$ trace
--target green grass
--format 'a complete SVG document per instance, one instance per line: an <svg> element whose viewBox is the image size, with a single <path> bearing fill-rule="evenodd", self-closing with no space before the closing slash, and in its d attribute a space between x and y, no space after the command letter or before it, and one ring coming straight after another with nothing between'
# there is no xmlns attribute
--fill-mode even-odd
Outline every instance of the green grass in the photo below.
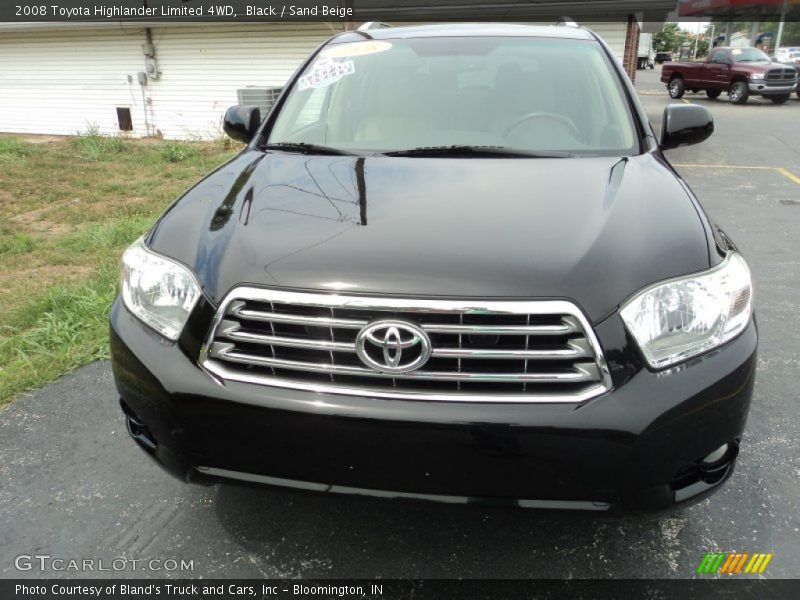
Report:
<svg viewBox="0 0 800 600"><path fill-rule="evenodd" d="M9 156L26 156L29 152L29 145L24 143L17 139L12 137L0 138L0 155Z"/></svg>
<svg viewBox="0 0 800 600"><path fill-rule="evenodd" d="M15 138L0 137L0 164L7 163L17 163L23 161L32 151L32 145L25 144Z"/></svg>
<svg viewBox="0 0 800 600"><path fill-rule="evenodd" d="M80 152L80 156L85 160L90 161L99 161L105 159L112 158L112 155L126 151L128 144L122 139L118 137L110 137L100 135L96 127L90 127L85 134L80 134L72 140L74 147Z"/></svg>
<svg viewBox="0 0 800 600"><path fill-rule="evenodd" d="M5 405L20 393L48 382L80 366L108 356L107 341L107 325L108 309L115 296L117 284L116 271L106 268L83 284L57 285L31 299L29 303L17 317L17 324L3 328L0 344L0 401Z"/></svg>
<svg viewBox="0 0 800 600"><path fill-rule="evenodd" d="M32 250L34 243L30 236L24 233L14 233L14 234L0 237L0 255L7 254L21 254L26 253Z"/></svg>
<svg viewBox="0 0 800 600"><path fill-rule="evenodd" d="M90 130L87 135L34 145L13 137L0 137L0 325L0 409L26 390L35 389L80 366L108 356L107 312L117 292L119 259L124 249L146 231L169 203L210 170L232 156L237 148L221 143L174 143L151 140L136 141L102 137Z"/></svg>
<svg viewBox="0 0 800 600"><path fill-rule="evenodd" d="M163 146L161 153L161 158L167 162L177 163L185 161L192 158L196 157L198 152L194 146L188 144L170 143Z"/></svg>

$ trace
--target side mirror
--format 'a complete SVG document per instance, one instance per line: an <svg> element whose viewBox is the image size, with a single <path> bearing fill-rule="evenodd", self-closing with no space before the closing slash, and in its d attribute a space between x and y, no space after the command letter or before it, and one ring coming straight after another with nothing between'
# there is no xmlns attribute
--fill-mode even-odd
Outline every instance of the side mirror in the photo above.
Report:
<svg viewBox="0 0 800 600"><path fill-rule="evenodd" d="M702 106L690 104L673 104L666 107L663 115L661 139L661 149L667 149L676 148L682 146L700 143L709 137L714 131L713 117L709 110Z"/></svg>
<svg viewBox="0 0 800 600"><path fill-rule="evenodd" d="M249 143L257 132L261 122L261 112L259 107L255 106L232 106L226 113L224 119L223 128L227 135L233 139L245 143Z"/></svg>

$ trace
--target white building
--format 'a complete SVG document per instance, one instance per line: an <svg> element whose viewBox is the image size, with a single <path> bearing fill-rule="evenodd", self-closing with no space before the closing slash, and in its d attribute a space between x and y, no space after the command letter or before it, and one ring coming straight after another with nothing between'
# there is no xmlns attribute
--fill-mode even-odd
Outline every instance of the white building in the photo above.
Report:
<svg viewBox="0 0 800 600"><path fill-rule="evenodd" d="M161 23L142 24L114 22L91 24L52 23L36 24L0 24L0 132L71 135L93 129L108 135L123 133L136 137L161 136L170 139L206 139L221 136L221 119L226 109L248 94L240 103L267 103L272 88L280 88L313 49L345 26L341 23L218 23L202 26ZM623 22L584 23L602 35L633 78L640 28L632 16ZM143 77L149 66L157 70L157 77Z"/></svg>
<svg viewBox="0 0 800 600"><path fill-rule="evenodd" d="M750 36L742 32L735 32L731 34L731 40L729 46L737 48L750 47L751 43Z"/></svg>

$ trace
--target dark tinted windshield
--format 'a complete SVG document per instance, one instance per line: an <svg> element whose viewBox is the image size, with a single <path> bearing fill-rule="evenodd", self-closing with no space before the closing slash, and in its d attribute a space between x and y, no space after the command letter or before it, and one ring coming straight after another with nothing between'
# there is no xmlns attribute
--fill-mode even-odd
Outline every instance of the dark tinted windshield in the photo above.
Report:
<svg viewBox="0 0 800 600"><path fill-rule="evenodd" d="M329 45L299 77L275 123L268 143L307 143L342 149L383 152L454 145L497 146L524 151L560 151L581 155L619 155L633 153L636 146L635 128L621 85L601 46L594 41L521 37L443 37L354 42Z"/></svg>

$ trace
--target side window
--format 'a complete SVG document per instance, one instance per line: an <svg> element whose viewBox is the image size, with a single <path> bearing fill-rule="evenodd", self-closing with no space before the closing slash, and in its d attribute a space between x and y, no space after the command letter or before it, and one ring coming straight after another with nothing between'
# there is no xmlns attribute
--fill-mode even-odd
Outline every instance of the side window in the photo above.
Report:
<svg viewBox="0 0 800 600"><path fill-rule="evenodd" d="M716 51L712 58L712 62L718 64L729 64L729 60L726 52L724 50L720 51Z"/></svg>

